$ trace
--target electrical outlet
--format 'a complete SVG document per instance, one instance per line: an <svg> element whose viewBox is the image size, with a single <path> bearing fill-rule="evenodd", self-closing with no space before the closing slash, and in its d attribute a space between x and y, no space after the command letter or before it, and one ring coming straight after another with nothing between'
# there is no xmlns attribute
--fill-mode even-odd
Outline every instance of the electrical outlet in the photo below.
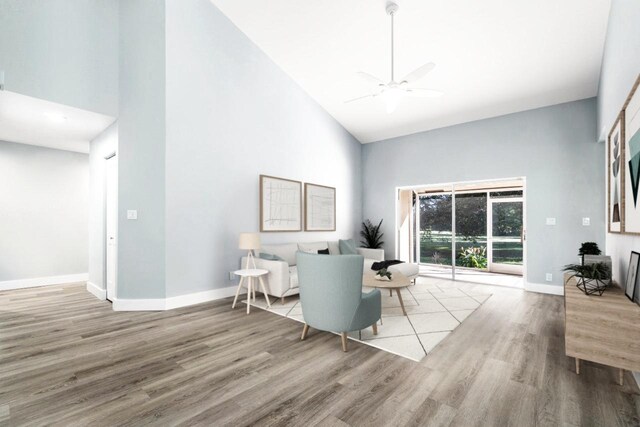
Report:
<svg viewBox="0 0 640 427"><path fill-rule="evenodd" d="M235 276L233 271L229 271L229 280L232 281L234 280Z"/></svg>
<svg viewBox="0 0 640 427"><path fill-rule="evenodd" d="M588 217L583 217L582 220L582 225L585 226L590 226L590 218Z"/></svg>
<svg viewBox="0 0 640 427"><path fill-rule="evenodd" d="M546 225L555 226L556 224L556 218L550 217L548 218L546 218Z"/></svg>
<svg viewBox="0 0 640 427"><path fill-rule="evenodd" d="M137 210L127 210L127 219L130 220L137 220Z"/></svg>
<svg viewBox="0 0 640 427"><path fill-rule="evenodd" d="M547 282L551 282L553 280L552 278L552 274L550 273L546 273L546 280Z"/></svg>

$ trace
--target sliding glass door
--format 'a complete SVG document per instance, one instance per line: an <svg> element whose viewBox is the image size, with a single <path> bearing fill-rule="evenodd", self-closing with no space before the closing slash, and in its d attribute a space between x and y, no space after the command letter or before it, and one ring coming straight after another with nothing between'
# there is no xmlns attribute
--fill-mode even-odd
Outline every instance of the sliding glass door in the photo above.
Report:
<svg viewBox="0 0 640 427"><path fill-rule="evenodd" d="M416 257L421 266L421 273L455 279L457 271L466 277L483 271L519 275L523 274L524 221L523 214L523 190L514 186L509 188L457 189L453 186L417 195L415 209Z"/></svg>

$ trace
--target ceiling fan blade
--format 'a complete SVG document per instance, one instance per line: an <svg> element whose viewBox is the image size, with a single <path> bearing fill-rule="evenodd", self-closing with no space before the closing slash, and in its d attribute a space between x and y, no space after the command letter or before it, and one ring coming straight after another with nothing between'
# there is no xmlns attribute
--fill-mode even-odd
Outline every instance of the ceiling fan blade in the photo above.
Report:
<svg viewBox="0 0 640 427"><path fill-rule="evenodd" d="M416 81L422 78L431 71L435 68L436 64L431 62L421 66L405 76L401 83L411 83Z"/></svg>
<svg viewBox="0 0 640 427"><path fill-rule="evenodd" d="M384 84L381 80L374 76L368 73L361 71L360 71L356 73L360 78L370 84L372 84L376 86L384 85Z"/></svg>
<svg viewBox="0 0 640 427"><path fill-rule="evenodd" d="M354 98L344 101L344 103L349 103L363 99L371 97L374 97L378 95L376 94L369 94L367 95L366 95Z"/></svg>
<svg viewBox="0 0 640 427"><path fill-rule="evenodd" d="M410 96L419 97L433 98L442 96L443 92L437 90L422 88L414 88L410 89L406 89L406 91Z"/></svg>

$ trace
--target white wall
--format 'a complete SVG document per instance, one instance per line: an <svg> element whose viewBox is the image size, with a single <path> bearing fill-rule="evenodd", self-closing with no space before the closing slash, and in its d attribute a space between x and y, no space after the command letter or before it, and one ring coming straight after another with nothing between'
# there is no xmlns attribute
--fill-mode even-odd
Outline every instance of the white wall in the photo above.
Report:
<svg viewBox="0 0 640 427"><path fill-rule="evenodd" d="M468 123L363 145L363 217L376 221L384 219L383 228L388 256L394 253L395 187L402 186L521 177L526 177L527 193L527 282L546 285L545 273L553 273L553 285L562 286L562 266L575 262L580 243L586 241L596 241L602 246L605 232L603 170L593 166L601 164L604 158L604 147L596 142L596 99L587 99ZM544 225L546 217L556 217L557 225L552 227ZM581 217L591 217L591 227L582 226Z"/></svg>
<svg viewBox="0 0 640 427"><path fill-rule="evenodd" d="M119 16L119 78L118 163L119 184L118 191L118 298L163 298L165 294L165 102L165 0L127 0L120 3ZM138 219L133 221L126 220L126 210L138 210Z"/></svg>
<svg viewBox="0 0 640 427"><path fill-rule="evenodd" d="M98 288L105 290L105 237L106 233L105 224L105 215L106 163L105 157L117 151L118 142L118 127L116 122L104 131L91 142L89 159L90 165L90 188L89 211L89 261L88 265L89 281Z"/></svg>
<svg viewBox="0 0 640 427"><path fill-rule="evenodd" d="M613 0L610 15L604 51L598 98L598 119L600 140L604 141L623 105L635 81L640 73L640 2L636 0ZM607 233L606 238L606 253L612 256L614 278L621 283L625 281L631 250L640 251L640 236L636 236ZM605 180L602 185L607 185Z"/></svg>
<svg viewBox="0 0 640 427"><path fill-rule="evenodd" d="M217 9L208 0L193 0L187 2L167 1L167 116L166 187L167 209L166 226L167 296L171 296L229 286L228 272L237 268L243 252L237 249L239 232L259 230L259 173L337 187L337 231L330 233L262 233L263 242L310 241L353 237L358 233L361 216L361 145L299 87Z"/></svg>
<svg viewBox="0 0 640 427"><path fill-rule="evenodd" d="M118 109L118 0L0 0L0 69L6 72L6 90L116 117Z"/></svg>
<svg viewBox="0 0 640 427"><path fill-rule="evenodd" d="M88 267L88 238L89 158L86 154L0 141L0 289L1 282L66 275L86 274Z"/></svg>

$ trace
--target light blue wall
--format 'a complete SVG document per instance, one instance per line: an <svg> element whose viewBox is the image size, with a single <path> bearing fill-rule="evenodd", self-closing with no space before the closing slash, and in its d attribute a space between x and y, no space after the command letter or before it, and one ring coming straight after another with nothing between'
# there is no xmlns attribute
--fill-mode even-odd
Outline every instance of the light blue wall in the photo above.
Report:
<svg viewBox="0 0 640 427"><path fill-rule="evenodd" d="M358 233L361 214L361 191L360 144L331 117L207 0L194 0L186 2L167 1L167 191L167 295L171 296L229 286L228 272L238 268L242 252L236 248L239 232L259 230L258 178L261 173L337 187L337 231L333 233L263 233L263 242L309 241L353 236Z"/></svg>
<svg viewBox="0 0 640 427"><path fill-rule="evenodd" d="M561 266L575 261L579 244L584 241L604 242L604 171L600 166L604 160L604 148L596 142L596 99L588 99L454 126L364 145L363 150L363 217L378 221L384 217L387 257L394 257L395 187L402 186L517 177L525 176L527 185L528 282L545 284L545 273L552 273L555 285L562 285ZM557 225L553 227L544 225L547 217L557 217ZM592 226L587 227L581 225L581 217L590 217Z"/></svg>
<svg viewBox="0 0 640 427"><path fill-rule="evenodd" d="M120 2L119 17L120 36L119 41L120 60L119 65L119 111L118 128L119 150L119 233L118 264L118 298L162 298L165 294L165 2L161 0L128 0ZM127 209L138 210L137 221L125 219Z"/></svg>
<svg viewBox="0 0 640 427"><path fill-rule="evenodd" d="M0 70L6 71L6 90L116 117L118 106L118 0L0 0Z"/></svg>
<svg viewBox="0 0 640 427"><path fill-rule="evenodd" d="M605 140L631 89L640 72L640 1L634 0L612 0L602 66L598 98L598 115L599 133L601 140ZM623 281L626 275L631 250L640 251L640 237L636 236L613 234L607 234L607 253L612 256L614 276L618 281ZM606 164L598 163L599 167L606 168ZM607 185L604 179L602 185Z"/></svg>
<svg viewBox="0 0 640 427"><path fill-rule="evenodd" d="M105 268L106 204L105 194L106 188L106 157L117 151L118 139L118 127L117 122L110 126L90 143L90 189L89 212L89 282L102 289L106 289L105 281Z"/></svg>
<svg viewBox="0 0 640 427"><path fill-rule="evenodd" d="M22 144L0 141L0 282L25 279L87 273L89 174L89 160L86 154Z"/></svg>

